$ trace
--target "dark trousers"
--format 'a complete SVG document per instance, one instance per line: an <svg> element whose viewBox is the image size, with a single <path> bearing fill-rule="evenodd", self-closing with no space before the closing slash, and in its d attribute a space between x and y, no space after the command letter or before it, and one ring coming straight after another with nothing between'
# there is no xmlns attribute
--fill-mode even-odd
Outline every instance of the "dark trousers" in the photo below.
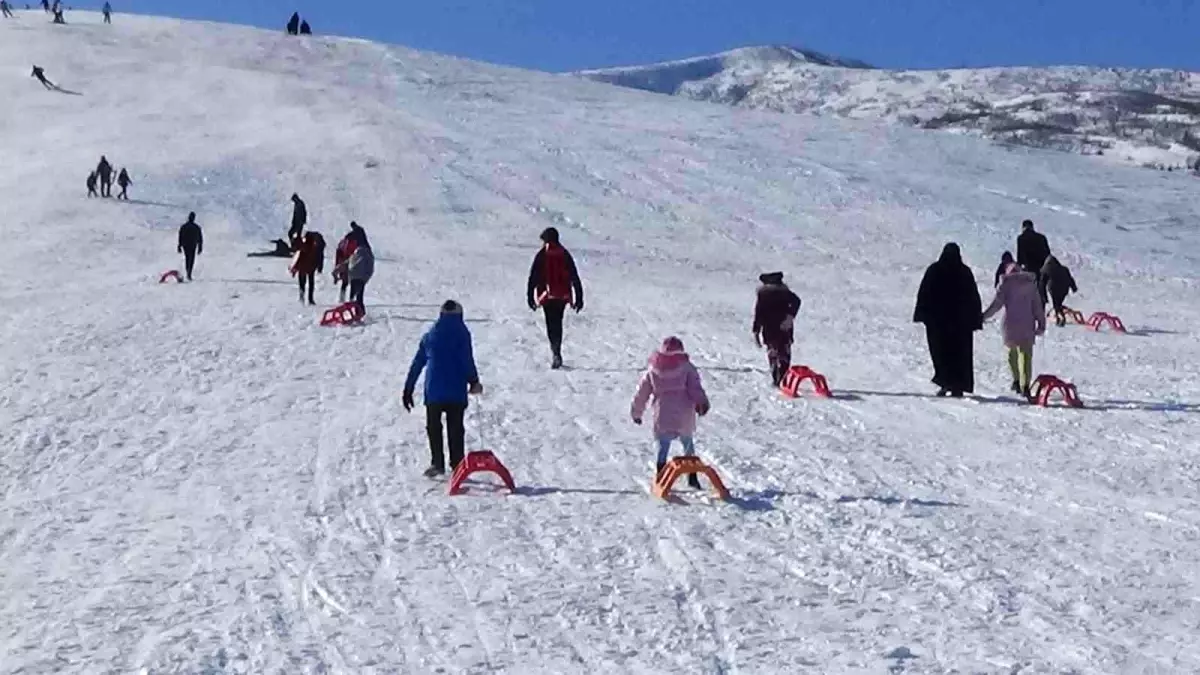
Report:
<svg viewBox="0 0 1200 675"><path fill-rule="evenodd" d="M561 348L563 340L563 324L565 312L568 305L566 300L546 300L542 306L546 324L547 336L554 356L561 356Z"/></svg>
<svg viewBox="0 0 1200 675"><path fill-rule="evenodd" d="M102 176L101 180L100 191L102 197L111 197L111 191L112 185L111 180L105 180Z"/></svg>
<svg viewBox="0 0 1200 675"><path fill-rule="evenodd" d="M196 248L192 247L184 247L185 265L186 277L188 280L192 280L192 276L196 255Z"/></svg>
<svg viewBox="0 0 1200 675"><path fill-rule="evenodd" d="M463 460L465 443L464 417L467 405L463 404L428 404L426 408L427 416L427 431L431 454L431 466L445 469L442 416L445 416L445 426L451 470Z"/></svg>
<svg viewBox="0 0 1200 675"><path fill-rule="evenodd" d="M347 289L348 289L350 282L347 276L342 276L341 279L340 294L340 298L345 301Z"/></svg>
<svg viewBox="0 0 1200 675"><path fill-rule="evenodd" d="M764 344L766 348L773 381L776 386L780 385L784 376L791 366L793 336L791 332L776 335L764 336Z"/></svg>
<svg viewBox="0 0 1200 675"><path fill-rule="evenodd" d="M88 196L89 198L93 197L97 197L99 196L96 190L95 186L91 186L89 187L88 188Z"/></svg>
<svg viewBox="0 0 1200 675"><path fill-rule="evenodd" d="M298 275L301 302L304 300L305 291L307 287L308 304L315 304L314 296L315 284L315 271L311 271L306 273L301 271Z"/></svg>
<svg viewBox="0 0 1200 675"><path fill-rule="evenodd" d="M973 358L973 332L969 330L948 330L940 326L926 325L927 341L935 373L932 381L941 388L952 393L972 393L974 389Z"/></svg>
<svg viewBox="0 0 1200 675"><path fill-rule="evenodd" d="M117 198L119 199L128 200L127 190L127 186L122 185L120 188L120 192Z"/></svg>
<svg viewBox="0 0 1200 675"><path fill-rule="evenodd" d="M350 301L357 305L361 313L365 314L364 296L365 292L366 280L350 280Z"/></svg>
<svg viewBox="0 0 1200 675"><path fill-rule="evenodd" d="M106 24L111 24L111 15L107 13L105 13L103 18L103 22Z"/></svg>
<svg viewBox="0 0 1200 675"><path fill-rule="evenodd" d="M11 11L6 7L3 11L4 16L9 18L13 18L13 15Z"/></svg>

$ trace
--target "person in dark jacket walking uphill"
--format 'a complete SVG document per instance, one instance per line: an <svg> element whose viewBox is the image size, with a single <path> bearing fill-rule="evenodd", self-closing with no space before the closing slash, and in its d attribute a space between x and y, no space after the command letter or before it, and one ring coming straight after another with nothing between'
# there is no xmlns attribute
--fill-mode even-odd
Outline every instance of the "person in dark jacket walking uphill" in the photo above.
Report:
<svg viewBox="0 0 1200 675"><path fill-rule="evenodd" d="M801 306L801 299L785 285L782 272L763 273L759 278L762 285L758 288L752 330L756 343L759 347L766 346L774 385L778 387L791 364L791 352L794 339L794 320Z"/></svg>
<svg viewBox="0 0 1200 675"><path fill-rule="evenodd" d="M552 353L552 369L562 368L563 320L566 308L570 305L577 313L583 309L584 299L583 288L576 264L569 251L561 245L557 229L549 226L540 235L543 246L536 255L530 269L527 286L527 302L530 309L536 311L540 305L545 315L547 335Z"/></svg>
<svg viewBox="0 0 1200 675"><path fill-rule="evenodd" d="M939 386L938 397L949 394L957 398L974 391L973 356L973 333L982 329L982 305L976 282L971 269L963 263L959 246L955 243L947 243L939 259L928 268L920 285L913 321L925 325L928 345L935 373L932 381Z"/></svg>
<svg viewBox="0 0 1200 675"><path fill-rule="evenodd" d="M119 173L116 182L121 189L116 199L128 200L127 189L132 183L132 182L125 168L122 168Z"/></svg>
<svg viewBox="0 0 1200 675"><path fill-rule="evenodd" d="M445 440L448 445L451 472L463 460L465 447L464 418L468 403L468 394L479 394L483 392L474 359L471 335L464 321L462 307L453 299L442 304L440 316L434 325L422 338L407 375L402 401L406 410L411 411L414 406L414 390L421 373L425 370L424 403L426 407L427 431L431 454L431 465L423 474L428 477L443 475L445 471L445 462L442 418L445 418Z"/></svg>
<svg viewBox="0 0 1200 675"><path fill-rule="evenodd" d="M994 282L994 288L998 288L1007 271L1009 265L1015 262L1012 253L1006 250L1002 255L1001 261L995 273Z"/></svg>
<svg viewBox="0 0 1200 675"><path fill-rule="evenodd" d="M88 198L97 197L99 196L96 189L97 185L97 175L94 171L89 174L86 183L88 194L87 193Z"/></svg>
<svg viewBox="0 0 1200 675"><path fill-rule="evenodd" d="M104 155L102 156L96 170L97 175L100 181L100 193L101 197L111 197L112 178L113 168Z"/></svg>
<svg viewBox="0 0 1200 675"><path fill-rule="evenodd" d="M1064 305L1067 294L1079 292L1069 268L1061 264L1055 256L1051 255L1047 257L1046 261L1040 271L1040 275L1048 296L1052 303L1057 326L1062 327L1066 324Z"/></svg>
<svg viewBox="0 0 1200 675"><path fill-rule="evenodd" d="M1040 273L1047 259L1052 253L1046 237L1034 229L1034 224L1030 219L1022 222L1022 231L1017 240L1017 263L1023 268L1039 276L1038 283L1038 289L1043 305L1047 303L1045 280L1040 277Z"/></svg>
<svg viewBox="0 0 1200 675"><path fill-rule="evenodd" d="M203 245L203 237L201 228L195 221L196 213L192 212L188 215L187 221L180 227L179 231L177 252L182 253L185 257L185 268L187 280L192 280L194 264L196 256L202 253Z"/></svg>
<svg viewBox="0 0 1200 675"><path fill-rule="evenodd" d="M291 222L291 226L288 232L288 238L290 242L294 242L300 238L307 223L307 212L306 205L297 194L293 194L290 199L293 203L293 213Z"/></svg>

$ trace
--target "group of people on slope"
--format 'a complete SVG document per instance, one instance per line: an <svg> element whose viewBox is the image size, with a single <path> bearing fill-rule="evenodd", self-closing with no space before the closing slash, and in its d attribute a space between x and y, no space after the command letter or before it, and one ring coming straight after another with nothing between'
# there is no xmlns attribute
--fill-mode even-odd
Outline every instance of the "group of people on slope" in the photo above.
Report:
<svg viewBox="0 0 1200 675"><path fill-rule="evenodd" d="M291 196L293 211L287 244L292 260L289 270L298 280L300 301L315 305L315 292L316 274L323 273L326 247L325 239L320 232L305 229L308 223L307 206L297 193ZM335 283L340 283L339 302L346 302L349 289L349 301L354 303L361 313L365 313L364 297L366 285L373 276L375 263L374 253L365 231L357 222L351 220L348 233L343 236L335 250L335 259L332 274ZM284 245L281 240L276 240L277 248Z"/></svg>
<svg viewBox="0 0 1200 675"><path fill-rule="evenodd" d="M938 396L960 397L974 391L973 332L982 329L984 322L1003 311L1002 332L1012 379L1011 390L1028 398L1031 392L1033 348L1037 338L1045 332L1047 295L1052 301L1057 325L1065 325L1063 302L1069 292L1078 292L1070 270L1052 255L1047 239L1035 230L1032 221L1025 220L1019 237L1017 259L1006 251L994 278L995 297L987 307L983 307L973 272L962 260L960 248L955 242L946 244L939 259L927 269L920 286L913 321L925 325L928 346L935 372L932 382L939 387Z"/></svg>
<svg viewBox="0 0 1200 675"><path fill-rule="evenodd" d="M86 180L87 194L88 198L97 197L112 198L113 177L114 169L105 156L102 156L95 170L91 171ZM116 177L116 183L121 188L116 198L122 200L129 200L127 191L132 182L126 168L122 167Z"/></svg>
<svg viewBox="0 0 1200 675"><path fill-rule="evenodd" d="M307 20L302 20L298 12L294 12L286 26L286 31L288 35L312 35L311 28Z"/></svg>

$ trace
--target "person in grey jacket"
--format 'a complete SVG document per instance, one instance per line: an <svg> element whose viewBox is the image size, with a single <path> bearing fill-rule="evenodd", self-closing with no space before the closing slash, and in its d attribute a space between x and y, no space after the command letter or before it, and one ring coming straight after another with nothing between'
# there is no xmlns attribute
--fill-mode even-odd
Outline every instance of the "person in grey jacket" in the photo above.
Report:
<svg viewBox="0 0 1200 675"><path fill-rule="evenodd" d="M370 245L362 229L358 227L355 231L357 245L350 257L339 265L338 274L348 279L350 284L350 301L356 304L361 312L365 315L364 294L366 285L373 275L375 259Z"/></svg>

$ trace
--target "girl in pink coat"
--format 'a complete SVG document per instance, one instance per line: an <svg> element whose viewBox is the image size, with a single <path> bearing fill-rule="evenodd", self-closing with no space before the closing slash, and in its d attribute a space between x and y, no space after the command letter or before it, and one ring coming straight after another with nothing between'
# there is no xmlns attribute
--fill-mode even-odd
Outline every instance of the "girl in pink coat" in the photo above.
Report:
<svg viewBox="0 0 1200 675"><path fill-rule="evenodd" d="M698 371L691 362L680 339L674 336L665 338L659 350L650 357L648 369L643 373L631 406L631 417L636 424L641 424L648 403L653 399L654 421L654 434L658 444L657 469L660 473L665 465L671 444L677 438L681 441L686 456L694 455L694 438L697 414L702 416L708 413L710 405ZM698 478L691 474L687 480L692 487L699 487Z"/></svg>
<svg viewBox="0 0 1200 675"><path fill-rule="evenodd" d="M984 320L991 318L1003 308L1005 312L1002 326L1004 341L1008 351L1009 364L1013 378L1012 389L1017 393L1029 397L1032 374L1032 352L1037 336L1044 334L1046 323L1045 309L1038 290L1037 278L1032 272L1026 271L1015 263L1010 263L997 290L995 298L983 315Z"/></svg>

